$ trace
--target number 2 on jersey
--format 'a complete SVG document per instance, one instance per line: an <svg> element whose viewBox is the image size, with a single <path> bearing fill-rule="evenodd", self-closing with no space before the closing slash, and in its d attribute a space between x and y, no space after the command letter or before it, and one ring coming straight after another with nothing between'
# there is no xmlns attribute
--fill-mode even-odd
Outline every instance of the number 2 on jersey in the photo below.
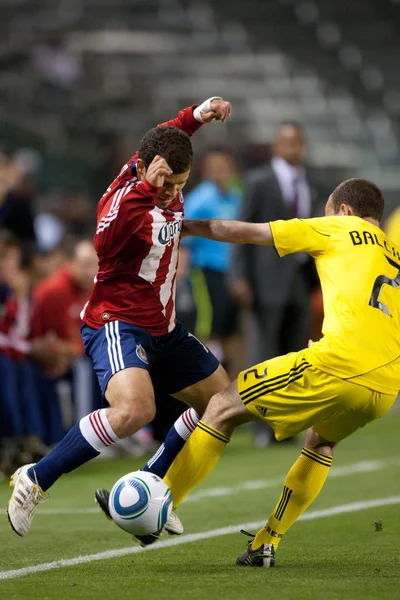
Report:
<svg viewBox="0 0 400 600"><path fill-rule="evenodd" d="M390 278L385 275L381 275L377 277L374 283L369 303L369 305L380 310L385 314L389 316L392 316L389 309L387 305L379 301L379 297L382 286L385 284L389 285L393 288L400 288L400 265L395 262L390 258L385 255L385 257L391 265L399 270L395 278Z"/></svg>

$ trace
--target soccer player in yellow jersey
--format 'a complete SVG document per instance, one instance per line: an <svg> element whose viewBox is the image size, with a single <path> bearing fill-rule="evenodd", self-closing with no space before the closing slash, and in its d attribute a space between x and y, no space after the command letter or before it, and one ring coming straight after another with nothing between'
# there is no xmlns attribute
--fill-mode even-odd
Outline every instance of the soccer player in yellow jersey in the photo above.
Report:
<svg viewBox="0 0 400 600"><path fill-rule="evenodd" d="M336 444L370 422L384 415L392 406L400 389L400 248L388 239L379 226L385 202L378 187L365 179L350 179L337 187L326 202L325 217L302 220L298 219L260 224L234 221L187 221L184 226L185 235L197 235L220 241L272 245L281 257L294 252L307 252L314 257L322 287L325 313L322 338L306 349L268 360L240 373L238 379L225 391L212 398L202 419L168 471L165 480L171 489L176 506L215 466L236 426L255 419L263 419L272 427L279 441L308 429L303 450L287 475L281 495L265 527L260 530L237 561L238 565L273 566L275 551L283 535L314 500L321 490L331 467L333 449Z"/></svg>

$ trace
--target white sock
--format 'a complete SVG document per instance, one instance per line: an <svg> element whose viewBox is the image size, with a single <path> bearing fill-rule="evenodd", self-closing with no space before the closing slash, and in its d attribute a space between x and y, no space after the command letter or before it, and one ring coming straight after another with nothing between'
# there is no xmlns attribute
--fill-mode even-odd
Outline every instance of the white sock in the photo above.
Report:
<svg viewBox="0 0 400 600"><path fill-rule="evenodd" d="M110 426L107 416L107 409L101 409L91 413L80 420L79 425L81 433L88 443L99 452L118 441L118 438Z"/></svg>
<svg viewBox="0 0 400 600"><path fill-rule="evenodd" d="M188 438L195 428L199 420L199 418L196 412L192 407L184 412L174 424L175 429L182 439L187 440Z"/></svg>

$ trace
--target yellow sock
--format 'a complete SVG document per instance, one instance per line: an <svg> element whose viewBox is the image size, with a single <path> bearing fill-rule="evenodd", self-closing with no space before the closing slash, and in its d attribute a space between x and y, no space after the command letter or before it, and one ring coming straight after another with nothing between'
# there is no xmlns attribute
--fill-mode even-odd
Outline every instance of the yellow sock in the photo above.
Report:
<svg viewBox="0 0 400 600"><path fill-rule="evenodd" d="M216 465L229 440L225 435L202 421L199 421L197 426L173 462L165 476L164 480L170 489L173 497L174 507L177 507L182 501L191 491L196 486L211 472Z"/></svg>
<svg viewBox="0 0 400 600"><path fill-rule="evenodd" d="M298 518L311 504L319 494L327 478L332 462L332 457L323 456L313 451L304 448L299 457L290 470L286 478L282 494L265 527L258 532L252 544L252 548L259 548L263 543L272 544L276 550L283 535Z"/></svg>

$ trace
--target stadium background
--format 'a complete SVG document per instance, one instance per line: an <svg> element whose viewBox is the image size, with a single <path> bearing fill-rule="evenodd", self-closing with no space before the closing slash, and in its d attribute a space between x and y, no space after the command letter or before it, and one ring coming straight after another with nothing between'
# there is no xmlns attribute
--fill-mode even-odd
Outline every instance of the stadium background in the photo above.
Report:
<svg viewBox="0 0 400 600"><path fill-rule="evenodd" d="M190 104L218 93L233 103L233 115L228 124L203 128L193 139L196 159L188 188L193 190L201 179L201 159L209 148L229 149L235 160L234 184L241 194L246 192L246 178L250 170L268 163L276 129L281 121L297 121L304 127L309 147L309 161L328 191L346 177L358 176L371 178L383 189L387 203L385 219L392 214L392 229L398 228L400 177L400 91L397 62L400 4L394 0L353 0L349 6L332 0L306 1L218 0L214 2L190 0L1 0L0 85L0 158L1 181L0 228L13 230L22 240L25 284L13 287L8 257L4 249L1 275L3 290L0 358L3 377L0 472L8 472L20 458L20 453L38 455L58 440L65 428L100 402L88 360L80 357L76 315L70 331L55 335L51 325L35 331L35 294L38 283L58 269L67 268L79 240L93 236L97 200L134 150L145 131ZM251 337L243 335L249 323L249 311L238 309L240 316L231 374L251 362ZM162 399L156 437L160 439L180 407ZM18 330L18 308L21 298L28 303L31 323L15 333L28 348L18 354L21 340L11 341L13 327ZM318 335L321 317L321 299L314 285L310 302L313 313L309 337ZM152 431L142 432L122 451L135 454L152 448ZM84 300L93 267L83 248L78 285ZM27 390L17 381L21 372L36 389L32 416L26 417ZM62 342L75 345L61 365L46 362L49 353L62 351ZM42 292L41 312L54 311L49 289ZM178 291L178 305L185 306L187 289L183 284ZM30 347L33 338L43 340L37 352ZM55 319L64 321L62 311Z"/></svg>
<svg viewBox="0 0 400 600"><path fill-rule="evenodd" d="M277 126L282 120L299 121L305 129L309 146L309 160L328 189L349 176L369 177L382 188L387 202L385 222L400 240L400 126L400 79L398 75L400 8L399 0L303 0L0 0L0 409L0 471L3 478L18 464L39 456L62 437L65 428L99 402L89 361L79 355L77 305L93 266L85 245L77 243L93 236L97 200L126 160L131 156L145 130L176 114L179 109L217 93L233 103L233 116L226 125L206 126L193 138L196 160L188 189L193 189L201 179L201 157L211 148L229 148L236 160L235 187L245 194L249 170L267 164ZM282 552L291 572L275 569L281 598L317 599L322 588L325 598L398 598L398 557L392 554L398 544L399 526L397 506L362 511L360 501L398 493L398 410L350 441L337 454L338 469L316 505L316 510L355 501L347 516L297 526ZM250 588L254 598L265 597L265 578L260 574L237 573L228 567L241 544L227 536L168 551L167 561L158 563L153 552L132 560L128 558L72 568L65 575L47 574L45 585L41 574L0 585L8 598L53 597L61 592L75 598L131 598L133 581L139 582L139 598L186 598L188 587L193 597L245 598ZM116 461L97 461L57 483L50 509L44 508L21 552L21 541L1 530L0 580L5 570L126 546L128 540L93 514L90 502L95 486L112 484L122 473L138 468L155 444L148 429L119 449ZM289 444L264 450L253 446L258 438L245 429L227 451L223 469L213 474L194 500L181 508L189 532L264 519L278 492L281 478L298 451ZM73 270L80 283L67 280L74 310L66 320L46 289L42 292L41 316L53 316L64 331L60 334L45 326L32 335L38 322L31 322L39 282L60 268L68 269L77 247L83 251ZM252 341L247 335L252 311L240 309L239 365L250 361ZM159 439L180 407L163 399L156 434ZM309 301L313 319L310 337L319 333L322 301L315 286ZM384 533L373 533L372 520L379 521L384 512ZM1 504L5 507L9 494L6 482L0 485ZM12 230L22 241L9 237L5 230ZM351 547L342 548L345 531Z"/></svg>

